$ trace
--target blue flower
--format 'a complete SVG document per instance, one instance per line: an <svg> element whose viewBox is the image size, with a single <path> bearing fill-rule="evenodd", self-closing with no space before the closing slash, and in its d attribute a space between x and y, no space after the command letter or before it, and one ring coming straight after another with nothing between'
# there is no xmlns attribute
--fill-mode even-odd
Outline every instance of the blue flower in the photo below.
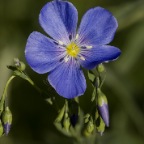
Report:
<svg viewBox="0 0 144 144"><path fill-rule="evenodd" d="M88 69L92 69L101 63L112 60L116 59L121 53L119 49L113 46L108 45L112 40L116 31L118 25L116 20L112 14L108 11L103 8L99 7L93 8L87 11L83 18L77 31L76 26L77 28L78 14L77 10L72 3L65 1L53 1L47 3L42 9L39 16L39 22L41 26L44 30L51 38L48 37L36 31L31 33L27 41L25 52L26 59L31 68L37 73L42 74L49 72L48 79L49 82L57 92L59 95L69 99L84 94L86 87L86 81L83 73L81 67Z"/></svg>

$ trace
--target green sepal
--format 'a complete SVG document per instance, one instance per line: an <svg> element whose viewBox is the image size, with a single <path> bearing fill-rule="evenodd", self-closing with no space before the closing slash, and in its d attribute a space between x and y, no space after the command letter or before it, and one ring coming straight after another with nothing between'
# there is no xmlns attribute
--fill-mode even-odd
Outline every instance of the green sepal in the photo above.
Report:
<svg viewBox="0 0 144 144"><path fill-rule="evenodd" d="M96 96L96 88L94 87L91 99L91 103L92 102L95 100Z"/></svg>
<svg viewBox="0 0 144 144"><path fill-rule="evenodd" d="M97 109L95 114L96 124L96 129L99 134L100 132L101 137L102 136L104 131L105 131L105 124L101 116L99 114Z"/></svg>
<svg viewBox="0 0 144 144"><path fill-rule="evenodd" d="M11 125L12 121L12 114L8 106L7 106L3 112L2 115L2 121L4 124L8 124Z"/></svg>
<svg viewBox="0 0 144 144"><path fill-rule="evenodd" d="M108 104L107 98L103 92L102 92L100 88L97 89L98 101L98 106L103 106L103 104Z"/></svg>
<svg viewBox="0 0 144 144"><path fill-rule="evenodd" d="M90 114L88 112L84 117L84 123L88 123L90 116Z"/></svg>
<svg viewBox="0 0 144 144"><path fill-rule="evenodd" d="M86 125L84 130L83 133L87 138L89 136L93 133L95 126L93 122L93 119L91 117L90 119Z"/></svg>
<svg viewBox="0 0 144 144"><path fill-rule="evenodd" d="M100 74L101 73L105 72L105 68L103 64L102 63L97 66L97 70Z"/></svg>
<svg viewBox="0 0 144 144"><path fill-rule="evenodd" d="M105 132L105 124L102 118L101 117L100 115L97 120L98 121L100 121L98 123L100 124L96 126L96 128L98 132L98 134L99 132L102 137L104 130Z"/></svg>
<svg viewBox="0 0 144 144"><path fill-rule="evenodd" d="M0 121L0 138L3 134L4 130L1 120Z"/></svg>
<svg viewBox="0 0 144 144"><path fill-rule="evenodd" d="M68 132L69 132L70 124L70 119L68 113L66 112L64 116L63 123L64 129Z"/></svg>
<svg viewBox="0 0 144 144"><path fill-rule="evenodd" d="M88 72L88 76L89 80L93 83L94 82L96 77L93 71L89 70Z"/></svg>
<svg viewBox="0 0 144 144"><path fill-rule="evenodd" d="M60 110L56 119L55 120L56 123L61 122L64 116L65 109L65 105L64 105L61 110Z"/></svg>
<svg viewBox="0 0 144 144"><path fill-rule="evenodd" d="M94 129L94 126L93 121L89 121L87 125L87 131L88 133L92 133Z"/></svg>
<svg viewBox="0 0 144 144"><path fill-rule="evenodd" d="M71 133L67 132L62 126L61 123L54 123L54 124L57 129L58 130L65 135L71 137Z"/></svg>
<svg viewBox="0 0 144 144"><path fill-rule="evenodd" d="M15 65L18 70L23 71L25 70L26 66L24 63L17 58L14 58Z"/></svg>
<svg viewBox="0 0 144 144"><path fill-rule="evenodd" d="M8 69L12 70L14 75L17 76L18 76L26 80L28 80L28 76L23 72L16 68L18 67L15 66L7 66Z"/></svg>
<svg viewBox="0 0 144 144"><path fill-rule="evenodd" d="M0 100L0 115L1 115L4 109L4 105L3 107L4 104L4 100Z"/></svg>

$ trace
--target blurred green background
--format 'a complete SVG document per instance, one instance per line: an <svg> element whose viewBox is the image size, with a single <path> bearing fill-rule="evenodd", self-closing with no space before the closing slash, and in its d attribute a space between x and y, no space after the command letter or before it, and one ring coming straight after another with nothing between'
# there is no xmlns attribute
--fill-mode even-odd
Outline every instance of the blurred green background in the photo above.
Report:
<svg viewBox="0 0 144 144"><path fill-rule="evenodd" d="M104 136L98 138L97 144L144 144L144 0L70 0L77 7L79 14L79 21L82 16L90 7L101 6L110 10L117 19L119 24L119 28L111 45L117 46L122 50L122 54L118 60L107 64L105 64L107 71L107 75L105 83L103 87L103 91L108 97L110 113L110 127L106 129ZM36 91L32 86L22 79L16 78L12 83L9 89L7 103L8 103L13 114L13 122L9 137L0 137L0 144L57 144L62 143L64 144L71 143L71 139L68 138L59 133L55 128L52 123L55 116L55 112ZM5 84L12 72L5 67L13 63L13 58L17 57L21 60L25 62L24 51L27 38L31 32L35 30L44 33L38 22L38 17L41 7L48 1L44 0L34 1L36 0L0 0L0 96L2 94ZM27 72L39 86L47 88L50 94L55 94L51 88L45 85L46 79L46 75L40 76L34 72L27 66ZM80 98L82 106L86 111L89 106L89 104L86 99L90 99L90 90L87 90L86 95Z"/></svg>

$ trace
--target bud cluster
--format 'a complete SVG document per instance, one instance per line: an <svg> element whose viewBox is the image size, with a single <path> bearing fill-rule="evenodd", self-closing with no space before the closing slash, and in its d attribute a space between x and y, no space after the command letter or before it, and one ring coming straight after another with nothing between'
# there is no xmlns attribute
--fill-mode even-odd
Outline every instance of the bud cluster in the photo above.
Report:
<svg viewBox="0 0 144 144"><path fill-rule="evenodd" d="M103 65L104 64L101 64L96 67L98 68L94 70L90 70L88 73L88 76L94 89L92 95L91 102L92 108L89 113L90 114L87 114L85 118L85 121L87 125L86 129L91 127L93 128L93 132L95 130L102 135L105 129L105 126L109 127L109 116L108 103L106 95L102 92L101 88L105 79L105 69ZM88 119L87 115L88 116L89 115L89 119ZM88 135L87 132L86 135Z"/></svg>
<svg viewBox="0 0 144 144"><path fill-rule="evenodd" d="M71 137L75 137L75 139L79 139L79 137L90 138L96 134L97 133L101 135L103 135L105 128L109 126L109 118L108 101L106 95L102 92L101 88L105 79L105 69L104 67L101 63L96 69L88 71L88 77L91 83L93 88L93 92L91 98L91 104L88 112L86 113L82 111L81 111L78 98L73 99L69 100L66 99L62 108L58 110L58 114L56 118L54 123L57 129L63 133L64 134ZM5 107L5 101L7 88L12 79L16 76L18 76L26 80L36 88L39 90L35 85L32 80L28 77L24 71L25 69L25 64L17 59L14 59L15 65L13 66L9 66L7 67L13 71L13 76L11 76L7 83L0 101L0 136L5 135L3 134L8 135L10 131L12 122L12 114L8 106ZM53 103L50 104L53 105Z"/></svg>
<svg viewBox="0 0 144 144"><path fill-rule="evenodd" d="M93 137L95 137L95 134L98 133L102 136L105 130L106 129L104 128L109 126L109 116L108 103L106 95L102 92L101 88L103 84L105 77L105 69L103 65L101 64L94 70L96 71L89 71L88 75L89 79L90 80L93 87L93 91L91 99L91 103L89 111L86 114L81 111L78 100L76 102L76 99L72 100L65 100L65 102L62 108L59 110L57 118L55 119L55 123L54 123L57 129L61 131L64 134L68 136L75 137L77 140L78 136L79 136L91 139Z"/></svg>
<svg viewBox="0 0 144 144"><path fill-rule="evenodd" d="M56 118L54 123L57 128L61 131L67 135L72 135L72 129L74 130L75 127L78 122L78 105L76 101L74 100L69 100L71 101L65 100L64 106L60 109L62 110L59 110L57 117L58 118Z"/></svg>

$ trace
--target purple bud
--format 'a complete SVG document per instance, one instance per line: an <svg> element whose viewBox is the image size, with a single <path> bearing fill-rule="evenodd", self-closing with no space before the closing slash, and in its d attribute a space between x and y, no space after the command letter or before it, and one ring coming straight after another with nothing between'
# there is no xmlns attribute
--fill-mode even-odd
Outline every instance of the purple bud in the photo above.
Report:
<svg viewBox="0 0 144 144"><path fill-rule="evenodd" d="M104 122L107 127L109 126L109 115L108 102L106 97L103 92L99 89L97 90L98 96L98 107L99 113L101 116Z"/></svg>
<svg viewBox="0 0 144 144"><path fill-rule="evenodd" d="M101 116L103 120L107 127L109 126L109 115L108 104L104 103L102 106L98 106L98 109Z"/></svg>
<svg viewBox="0 0 144 144"><path fill-rule="evenodd" d="M9 132L11 127L12 121L12 114L8 106L7 106L4 111L2 115L2 119L4 131L7 136Z"/></svg>
<svg viewBox="0 0 144 144"><path fill-rule="evenodd" d="M11 124L7 123L3 125L4 127L4 131L7 136L11 128Z"/></svg>

